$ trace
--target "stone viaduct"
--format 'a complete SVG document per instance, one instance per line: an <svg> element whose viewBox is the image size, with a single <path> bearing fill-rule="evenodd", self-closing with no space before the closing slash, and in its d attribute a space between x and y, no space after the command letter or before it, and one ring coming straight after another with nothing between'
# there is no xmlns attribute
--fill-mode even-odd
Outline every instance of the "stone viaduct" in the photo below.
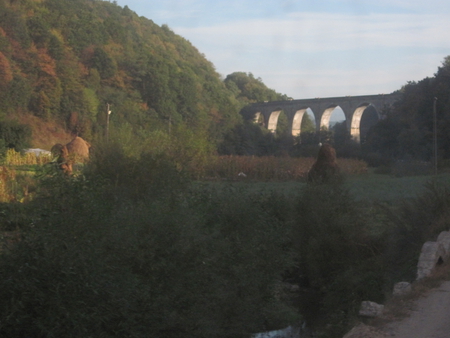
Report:
<svg viewBox="0 0 450 338"><path fill-rule="evenodd" d="M312 110L315 118L316 131L318 132L324 127L328 129L330 118L335 108L339 107L343 110L346 121L347 129L355 141L360 142L361 136L361 121L364 113L370 110L374 111L375 119L372 118L372 125L380 119L380 111L384 108L390 106L396 101L400 99L401 95L397 93L388 94L353 96L290 100L284 101L275 101L260 103L256 103L244 108L241 112L244 119L258 121L273 133L277 132L276 131L279 116L282 110L287 117L289 128L293 136L299 136L301 129L301 123L305 113L308 108Z"/></svg>

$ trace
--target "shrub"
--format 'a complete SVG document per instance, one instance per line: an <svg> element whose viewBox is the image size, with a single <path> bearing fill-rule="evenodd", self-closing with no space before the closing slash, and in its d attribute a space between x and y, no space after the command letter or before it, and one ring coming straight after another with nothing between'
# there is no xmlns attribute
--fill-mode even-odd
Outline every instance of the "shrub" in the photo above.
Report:
<svg viewBox="0 0 450 338"><path fill-rule="evenodd" d="M307 288L310 295L316 295L308 299L300 300L301 313L305 313L309 322L326 328L327 337L342 337L355 314L361 301L369 299L376 301L382 300L384 284L381 253L383 245L381 239L371 235L363 215L350 195L340 184L324 184L316 185L312 184L305 187L297 202L297 208L293 231L292 240L297 253L298 269L294 275L303 287Z"/></svg>

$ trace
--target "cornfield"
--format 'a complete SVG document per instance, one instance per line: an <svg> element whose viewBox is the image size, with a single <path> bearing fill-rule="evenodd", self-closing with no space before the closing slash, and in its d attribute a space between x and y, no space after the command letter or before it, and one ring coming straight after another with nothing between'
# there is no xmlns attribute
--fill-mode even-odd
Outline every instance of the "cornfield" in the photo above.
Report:
<svg viewBox="0 0 450 338"><path fill-rule="evenodd" d="M236 179L244 177L254 180L272 180L276 181L285 180L301 180L306 178L309 170L315 161L313 157L305 158L277 157L272 156L268 157L240 156L221 156L207 166L206 171L206 177L213 179ZM367 164L363 161L355 159L338 159L338 164L343 174L353 175L367 173Z"/></svg>
<svg viewBox="0 0 450 338"><path fill-rule="evenodd" d="M8 149L6 153L5 160L5 165L13 166L34 165L42 165L51 162L52 158L51 155L41 155L37 156L33 153L28 153L22 154L19 152L17 152L13 149Z"/></svg>
<svg viewBox="0 0 450 338"><path fill-rule="evenodd" d="M15 200L15 191L16 185L15 180L16 176L16 172L4 166L0 166L0 203L10 202Z"/></svg>

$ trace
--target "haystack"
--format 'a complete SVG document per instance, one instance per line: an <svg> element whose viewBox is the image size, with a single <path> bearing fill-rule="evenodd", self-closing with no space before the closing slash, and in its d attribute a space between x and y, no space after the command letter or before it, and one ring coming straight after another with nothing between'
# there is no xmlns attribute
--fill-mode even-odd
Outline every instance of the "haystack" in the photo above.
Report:
<svg viewBox="0 0 450 338"><path fill-rule="evenodd" d="M64 146L61 144L57 143L52 147L50 151L52 155L53 158L56 158L60 156L62 152L62 150Z"/></svg>
<svg viewBox="0 0 450 338"><path fill-rule="evenodd" d="M336 153L334 148L330 144L324 143L319 150L318 156L316 161L313 165L308 174L308 182L324 183L334 179L339 176L339 168L336 159Z"/></svg>
<svg viewBox="0 0 450 338"><path fill-rule="evenodd" d="M78 162L86 162L89 158L89 152L90 144L80 137L76 136L71 142L69 142L66 146L70 155L73 156L75 161Z"/></svg>

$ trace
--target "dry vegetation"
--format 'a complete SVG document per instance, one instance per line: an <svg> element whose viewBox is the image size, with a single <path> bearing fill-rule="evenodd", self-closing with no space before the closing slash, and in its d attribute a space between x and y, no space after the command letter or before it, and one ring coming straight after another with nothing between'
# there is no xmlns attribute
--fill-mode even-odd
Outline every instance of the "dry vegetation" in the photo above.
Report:
<svg viewBox="0 0 450 338"><path fill-rule="evenodd" d="M216 179L239 179L239 173L243 173L248 180L260 180L264 181L271 180L277 181L302 180L306 178L307 174L316 159L311 157L305 158L279 157L269 156L264 157L246 156L220 156L206 167L206 177ZM355 175L362 174L367 172L367 164L363 161L355 159L338 159L338 164L342 173L346 175Z"/></svg>

